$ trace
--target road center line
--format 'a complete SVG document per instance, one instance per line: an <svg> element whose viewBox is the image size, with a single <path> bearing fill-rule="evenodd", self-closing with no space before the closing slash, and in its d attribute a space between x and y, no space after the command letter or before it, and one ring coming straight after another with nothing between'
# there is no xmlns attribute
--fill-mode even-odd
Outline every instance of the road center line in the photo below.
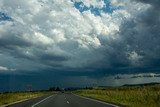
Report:
<svg viewBox="0 0 160 107"><path fill-rule="evenodd" d="M69 104L69 101L66 102Z"/></svg>
<svg viewBox="0 0 160 107"><path fill-rule="evenodd" d="M31 106L31 107L35 107L37 105L50 98L54 96L55 95L52 95L38 102Z"/></svg>

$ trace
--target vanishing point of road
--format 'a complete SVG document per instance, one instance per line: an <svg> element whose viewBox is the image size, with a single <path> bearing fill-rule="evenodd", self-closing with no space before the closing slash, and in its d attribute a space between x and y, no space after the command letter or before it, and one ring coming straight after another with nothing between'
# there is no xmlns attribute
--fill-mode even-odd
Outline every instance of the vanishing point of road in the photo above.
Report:
<svg viewBox="0 0 160 107"><path fill-rule="evenodd" d="M45 96L29 100L23 102L8 106L9 107L119 107L119 106L112 104L107 103L92 99L88 98L75 95L71 93L61 93L52 95L49 96Z"/></svg>

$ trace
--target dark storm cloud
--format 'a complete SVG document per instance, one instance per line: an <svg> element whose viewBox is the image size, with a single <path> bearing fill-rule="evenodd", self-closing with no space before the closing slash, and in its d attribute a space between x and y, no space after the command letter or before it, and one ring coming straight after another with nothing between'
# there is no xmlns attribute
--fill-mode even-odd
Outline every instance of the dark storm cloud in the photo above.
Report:
<svg viewBox="0 0 160 107"><path fill-rule="evenodd" d="M144 66L158 67L160 64L160 42L160 14L158 10L160 8L156 6L158 5L156 4L160 4L160 2L157 0L152 0L154 1L148 0L137 0L145 3L149 3L152 7L148 9L143 13L142 13L131 19L126 21L126 22L121 25L120 34L121 36L122 34L121 42L122 44L125 43L125 47L120 49L120 50L123 49L122 51L134 51L139 55L142 57L139 61L140 65L146 67Z"/></svg>
<svg viewBox="0 0 160 107"><path fill-rule="evenodd" d="M143 17L139 19L139 21L145 24L147 25L145 26L151 26L154 28L150 29L151 34L152 33L158 33L159 30L156 29L158 26L160 22L160 15L159 11L160 7L159 8L160 2L159 0L136 0L142 2L143 3L150 4L152 7L149 9L148 9L146 14L142 14L141 17Z"/></svg>
<svg viewBox="0 0 160 107"><path fill-rule="evenodd" d="M158 4L160 3L158 0L150 1L152 0L134 0L137 4L141 2L143 5L146 4L152 5L145 10L145 6L140 7L141 11L136 10L135 12L132 12L132 6L130 10L120 9L114 10L112 14L109 14L102 12L102 16L95 16L89 11L84 12L83 14L78 12L74 7L70 7L71 4L66 4L68 11L66 12L72 11L72 14L70 13L63 12L62 9L57 7L57 4L63 7L63 3L52 4L50 3L42 4L48 6L48 8L41 7L40 2L36 1L37 5L36 9L32 12L21 7L28 7L33 8L34 6L31 2L27 2L26 4L22 2L16 3L13 5L8 1L3 0L4 6L2 7L6 9L7 14L11 15L15 21L11 22L11 21L0 22L0 51L2 55L6 54L16 59L14 64L21 62L22 59L28 60L26 62L26 63L30 62L36 67L39 65L44 65L43 70L50 70L55 72L55 68L61 71L66 72L70 74L74 74L73 72L77 72L75 75L83 75L86 73L87 75L96 74L103 75L108 73L111 74L122 72L141 72L145 70L144 72L148 72L150 70L157 71L159 70L160 62L160 16ZM134 1L120 1L120 3L127 2L131 5ZM29 68L28 65L23 63L23 68ZM133 10L139 8L133 5ZM8 7L15 8L11 11ZM1 62L2 64L6 61L2 60ZM110 21L105 22L106 19Z"/></svg>
<svg viewBox="0 0 160 107"><path fill-rule="evenodd" d="M104 57L105 58L92 64L90 66L97 68L101 68L103 69L99 71L110 73L114 73L119 72L123 73L132 72L149 72L153 71L158 72L160 69L160 18L160 14L158 5L160 4L160 1L156 0L155 1L147 0L137 0L137 2L141 2L152 5L152 6L145 11L129 19L127 19L121 24L119 32L115 35L119 35L119 39L111 41L99 38L100 42L104 45L103 46L100 50L97 51L103 53Z"/></svg>
<svg viewBox="0 0 160 107"><path fill-rule="evenodd" d="M70 59L66 56L62 56L50 54L42 54L41 59L42 60L46 60L50 61L48 60L61 61L65 61Z"/></svg>
<svg viewBox="0 0 160 107"><path fill-rule="evenodd" d="M158 0L135 0L137 1L144 2L142 3L147 3L153 5L157 8L159 8L160 1Z"/></svg>
<svg viewBox="0 0 160 107"><path fill-rule="evenodd" d="M30 43L15 35L15 34L10 33L8 34L3 35L3 36L0 40L0 47L3 48L16 48L16 46L23 47L27 47L32 45Z"/></svg>

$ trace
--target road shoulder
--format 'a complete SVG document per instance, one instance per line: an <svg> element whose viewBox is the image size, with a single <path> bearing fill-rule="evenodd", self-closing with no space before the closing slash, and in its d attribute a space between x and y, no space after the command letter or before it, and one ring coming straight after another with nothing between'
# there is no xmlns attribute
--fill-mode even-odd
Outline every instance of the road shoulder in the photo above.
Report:
<svg viewBox="0 0 160 107"><path fill-rule="evenodd" d="M105 102L105 101L93 98L90 97L82 96L72 93L74 95L81 98L92 101L104 104L109 105L113 107L126 107L126 106L119 104L118 104L111 102Z"/></svg>

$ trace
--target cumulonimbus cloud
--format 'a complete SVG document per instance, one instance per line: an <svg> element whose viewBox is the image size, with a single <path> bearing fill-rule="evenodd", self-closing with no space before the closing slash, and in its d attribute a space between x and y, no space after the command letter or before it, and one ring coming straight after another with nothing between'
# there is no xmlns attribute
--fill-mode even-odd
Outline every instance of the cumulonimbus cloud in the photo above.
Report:
<svg viewBox="0 0 160 107"><path fill-rule="evenodd" d="M74 7L74 2L80 2L80 0L64 1L66 0L34 0L30 1L12 0L12 2L9 0L0 0L0 12L5 14L11 20L0 20L0 53L7 57L7 58L12 57L16 62L11 66L16 67L16 63L20 63L22 59L28 60L25 63L31 62L35 64L34 69L39 65L43 65L44 68L56 68L60 69L69 68L88 68L92 69L103 68L101 69L115 68L144 67L149 65L152 67L158 67L160 63L158 63L160 56L160 44L159 46L160 39L159 34L160 36L160 22L159 18L160 14L156 9L159 2L157 1L131 0L124 1L124 0L110 0L110 6L119 6L123 7L114 11L110 13L101 12L99 16L94 14L89 10L85 11L82 13ZM82 0L85 5L93 5L96 7L101 8L99 4L105 4L103 0L95 2L89 2ZM0 63L6 63L3 59ZM28 68L23 66L24 69Z"/></svg>

